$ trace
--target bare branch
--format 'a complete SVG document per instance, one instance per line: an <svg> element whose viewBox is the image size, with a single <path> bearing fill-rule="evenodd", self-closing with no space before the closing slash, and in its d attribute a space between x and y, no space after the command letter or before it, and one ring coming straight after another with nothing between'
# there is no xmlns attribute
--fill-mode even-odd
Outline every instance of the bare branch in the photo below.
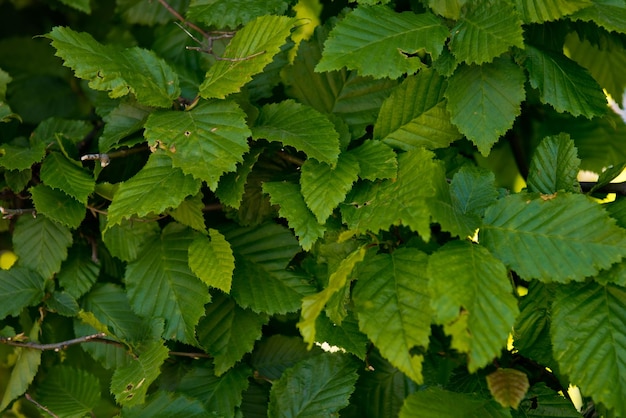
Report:
<svg viewBox="0 0 626 418"><path fill-rule="evenodd" d="M35 219L36 215L36 210L35 208L13 209L8 208L0 207L0 212L3 216L3 219L12 219L14 216L18 216L23 214L30 213L32 214Z"/></svg>
<svg viewBox="0 0 626 418"><path fill-rule="evenodd" d="M58 416L51 411L46 407L40 404L31 397L30 394L26 393L25 396L26 399L51 416L51 417L58 418Z"/></svg>
<svg viewBox="0 0 626 418"><path fill-rule="evenodd" d="M0 337L0 343L12 346L28 348L44 351L48 351L52 350L58 352L61 350L67 349L69 346L86 342L98 342L120 344L120 343L111 340L105 339L106 335L105 333L98 333L77 338L56 343L44 344L33 342L27 342L15 341L10 337L6 338L4 337Z"/></svg>

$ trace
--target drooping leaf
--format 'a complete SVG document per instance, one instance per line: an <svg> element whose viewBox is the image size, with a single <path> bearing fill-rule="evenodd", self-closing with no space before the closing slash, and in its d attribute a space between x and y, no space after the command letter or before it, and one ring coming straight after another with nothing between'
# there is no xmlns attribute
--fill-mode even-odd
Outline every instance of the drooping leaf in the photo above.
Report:
<svg viewBox="0 0 626 418"><path fill-rule="evenodd" d="M188 249L195 236L177 223L171 223L163 229L161 236L147 242L137 260L130 262L127 267L125 278L129 299L133 310L143 317L165 319L166 323L163 337L191 344L195 343L195 327L204 312L204 305L211 300L206 285L192 273L188 265Z"/></svg>
<svg viewBox="0 0 626 418"><path fill-rule="evenodd" d="M105 153L114 148L126 137L140 130L144 125L150 112L150 108L137 103L127 102L122 102L102 119L105 123L102 135L98 138L98 148L101 153Z"/></svg>
<svg viewBox="0 0 626 418"><path fill-rule="evenodd" d="M70 228L77 228L82 222L85 217L85 206L73 198L62 191L49 187L44 184L39 184L29 189L37 213L43 214L52 220Z"/></svg>
<svg viewBox="0 0 626 418"><path fill-rule="evenodd" d="M443 324L445 333L452 336L452 348L469 354L468 369L473 372L489 363L505 345L509 333L519 312L516 299L513 295L507 271L504 265L483 247L464 241L453 241L445 245L431 256L428 265L429 284L432 295L431 304L438 324Z"/></svg>
<svg viewBox="0 0 626 418"><path fill-rule="evenodd" d="M234 171L237 163L243 161L242 155L248 150L247 138L251 135L245 121L245 114L235 102L229 101L208 101L200 104L190 111L185 112L175 111L164 111L152 113L148 118L145 127L145 135L151 146L161 146L166 149L172 161L172 166L181 168L183 173L193 175L194 178L206 181L211 189L215 190L219 178L225 172Z"/></svg>
<svg viewBox="0 0 626 418"><path fill-rule="evenodd" d="M356 158L359 166L359 177L366 180L373 180L395 178L397 174L397 156L393 150L381 142L372 140L367 140L361 145L347 152Z"/></svg>
<svg viewBox="0 0 626 418"><path fill-rule="evenodd" d="M476 145L483 156L487 156L493 146L504 133L513 126L514 119L522 112L520 106L525 97L524 85L525 77L522 69L508 58L504 57L495 59L492 63L479 66L475 65L463 65L456 70L449 80L445 95L448 101L447 108L451 115L451 119L461 132Z"/></svg>
<svg viewBox="0 0 626 418"><path fill-rule="evenodd" d="M203 406L199 401L180 394L176 394L162 390L148 396L145 404L141 405L137 405L129 408L124 408L122 416L125 418L136 418L161 416L193 418L203 418L207 417L207 412Z"/></svg>
<svg viewBox="0 0 626 418"><path fill-rule="evenodd" d="M245 84L251 80L253 75L261 72L266 65L272 62L273 57L277 54L289 35L295 23L294 19L284 16L261 16L249 22L239 30L225 49L222 59L213 64L206 74L204 82L200 86L200 95L204 98L224 98L229 94L238 92Z"/></svg>
<svg viewBox="0 0 626 418"><path fill-rule="evenodd" d="M69 249L67 258L63 263L60 271L56 277L60 285L71 295L75 298L79 298L91 288L97 280L100 269L100 267L93 258L93 248L81 245L74 245Z"/></svg>
<svg viewBox="0 0 626 418"><path fill-rule="evenodd" d="M569 376L572 383L580 387L582 392L591 396L597 401L614 410L616 416L626 415L626 406L621 395L626 387L626 340L624 332L626 325L626 316L623 309L623 302L626 297L626 288L610 284L603 286L593 281L578 283L558 287L552 309L552 325L551 330L554 355L564 373Z"/></svg>
<svg viewBox="0 0 626 418"><path fill-rule="evenodd" d="M536 278L544 282L566 282L572 280L581 281L620 260L626 255L626 231L616 226L615 221L608 216L600 206L585 196L576 194L560 194L556 196L539 198L531 195L519 194L506 197L488 208L485 214L485 224L481 227L480 240L495 255L519 274L526 279Z"/></svg>
<svg viewBox="0 0 626 418"><path fill-rule="evenodd" d="M226 293L230 292L233 274L235 267L235 261L231 247L222 234L218 231L214 229L208 229L210 240L203 236L197 237L191 244L189 248L189 266L194 273L207 285L221 290Z"/></svg>
<svg viewBox="0 0 626 418"><path fill-rule="evenodd" d="M190 175L184 174L182 170L172 166L172 161L170 157L160 152L151 154L145 166L134 176L120 185L108 210L108 217L107 228L121 223L125 219L129 219L134 215L141 217L153 213L158 214L163 212L168 208L177 206L188 196L194 195L200 190L201 182Z"/></svg>
<svg viewBox="0 0 626 418"><path fill-rule="evenodd" d="M78 167L75 162L72 162L59 153L54 152L49 154L43 162L40 175L42 180L47 186L58 189L71 196L84 205L86 205L89 195L94 192L95 185L95 181L91 175L86 171Z"/></svg>
<svg viewBox="0 0 626 418"><path fill-rule="evenodd" d="M255 139L261 138L291 146L305 153L309 157L332 165L336 165L339 154L339 134L335 131L333 123L325 116L317 111L305 105L300 104L292 100L286 100L276 104L271 104L263 106L252 132Z"/></svg>
<svg viewBox="0 0 626 418"><path fill-rule="evenodd" d="M570 59L562 55L540 49L527 44L524 50L524 65L528 72L531 86L539 91L541 101L552 106L559 112L567 112L575 116L581 115L589 119L595 116L604 115L607 111L607 102L601 88L598 84L585 69Z"/></svg>
<svg viewBox="0 0 626 418"><path fill-rule="evenodd" d="M411 12L397 13L385 5L372 7L358 7L337 24L330 33L326 41L322 58L315 68L316 72L339 70L345 67L349 70L358 70L362 76L367 76L396 78L406 73L412 74L424 66L416 53L423 49L435 59L439 55L448 36L448 30L439 18L429 13L417 14Z"/></svg>
<svg viewBox="0 0 626 418"><path fill-rule="evenodd" d="M579 9L570 16L571 20L591 21L609 31L614 31L620 33L626 33L626 7L620 1L604 0L593 0L590 5L588 2L585 7Z"/></svg>
<svg viewBox="0 0 626 418"><path fill-rule="evenodd" d="M537 146L531 160L527 182L529 191L537 192L545 194L551 194L558 191L575 192L579 191L580 187L577 178L580 163L574 143L567 134L559 134L561 135L546 138Z"/></svg>
<svg viewBox="0 0 626 418"><path fill-rule="evenodd" d="M506 409L496 403L493 399L483 398L471 394L451 392L437 387L430 387L423 391L419 391L408 396L399 414L399 418L409 418L419 416L427 416L443 418L476 418L481 417L504 418L511 418L511 414L508 408Z"/></svg>
<svg viewBox="0 0 626 418"><path fill-rule="evenodd" d="M401 85L397 87L383 103L374 130L374 139L380 139L389 146L407 151L419 147L425 147L431 149L446 147L452 142L461 137L457 129L451 124L449 115L445 106L444 92L447 84L444 78L437 74L434 70L424 69L416 75L407 77Z"/></svg>
<svg viewBox="0 0 626 418"><path fill-rule="evenodd" d="M209 26L215 26L221 28L230 28L235 29L240 25L245 24L256 17L273 14L282 16L289 3L284 0L212 0L193 0L189 6L187 13L187 18L193 21L201 22Z"/></svg>
<svg viewBox="0 0 626 418"><path fill-rule="evenodd" d="M8 270L0 270L0 292L3 296L3 302L0 306L0 318L4 318L8 316L18 316L23 308L37 304L42 301L44 294L44 287L45 283L44 279L40 276L36 272L23 267L16 266Z"/></svg>
<svg viewBox="0 0 626 418"><path fill-rule="evenodd" d="M102 239L106 245L111 255L119 258L124 261L130 261L135 260L140 252L143 245L148 241L159 234L159 228L157 223L153 222L135 222L125 219L118 224L112 225L107 225L105 217L101 218Z"/></svg>
<svg viewBox="0 0 626 418"><path fill-rule="evenodd" d="M511 3L504 1L497 1L493 2L480 2L468 7L468 10L451 30L452 35L449 47L458 61L470 64L480 64L491 61L496 57L506 52L513 47L523 48L522 21Z"/></svg>
<svg viewBox="0 0 626 418"><path fill-rule="evenodd" d="M234 208L239 209L245 190L245 186L248 180L248 176L251 172L261 153L261 150L255 150L248 153L243 156L243 162L238 164L237 171L227 173L220 178L215 194L223 204Z"/></svg>
<svg viewBox="0 0 626 418"><path fill-rule="evenodd" d="M72 234L68 228L53 221L42 215L40 215L35 218L28 216L23 216L19 218L16 224L13 237L13 241L14 249L20 261L20 265L24 266L37 272L45 279L51 278L53 274L59 271L62 263L67 257L67 249L72 243Z"/></svg>
<svg viewBox="0 0 626 418"><path fill-rule="evenodd" d="M252 366L258 371L259 375L274 381L280 378L283 372L302 360L317 356L323 352L319 347L315 346L310 350L307 348L307 344L299 337L293 337L277 334L265 338L258 344L257 348L253 351L251 359Z"/></svg>
<svg viewBox="0 0 626 418"><path fill-rule="evenodd" d="M358 266L358 280L354 290L353 298L358 316L360 329L370 338L386 359L417 383L423 382L422 369L423 354L415 354L415 350L423 352L429 344L430 326L432 313L430 307L426 271L428 260L426 254L414 249L405 248L396 250L391 254L380 254L368 257Z"/></svg>
<svg viewBox="0 0 626 418"><path fill-rule="evenodd" d="M82 417L94 410L100 400L101 391L99 379L86 371L74 368L69 366L59 365L49 370L45 378L37 390L37 398L40 403L44 405L56 414L66 417Z"/></svg>
<svg viewBox="0 0 626 418"><path fill-rule="evenodd" d="M216 376L222 375L240 361L244 354L252 351L255 341L261 338L262 332L262 326L268 322L268 316L264 314L258 314L240 307L228 296L221 294L215 294L212 299L211 303L207 305L205 316L200 321L197 327L197 334L199 343L213 358Z"/></svg>
<svg viewBox="0 0 626 418"><path fill-rule="evenodd" d="M347 405L357 379L356 366L348 356L333 354L324 354L304 360L284 372L280 379L273 384L271 389L268 416L285 416L289 417L306 416L328 417L336 414Z"/></svg>
<svg viewBox="0 0 626 418"><path fill-rule="evenodd" d="M505 408L510 407L518 409L520 403L524 398L529 388L529 382L528 377L525 373L515 369L503 368L499 368L494 372L487 375L487 383L490 391L496 401Z"/></svg>
<svg viewBox="0 0 626 418"><path fill-rule="evenodd" d="M581 9L591 6L592 2L588 0L515 0L515 4L518 12L522 17L525 23L541 23L555 20L573 13Z"/></svg>

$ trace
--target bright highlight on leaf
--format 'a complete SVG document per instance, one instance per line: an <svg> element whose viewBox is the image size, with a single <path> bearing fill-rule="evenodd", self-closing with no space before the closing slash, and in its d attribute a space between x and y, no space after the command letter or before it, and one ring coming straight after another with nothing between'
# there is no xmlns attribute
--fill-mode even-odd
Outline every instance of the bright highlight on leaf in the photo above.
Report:
<svg viewBox="0 0 626 418"><path fill-rule="evenodd" d="M210 240L204 236L197 237L191 244L189 248L189 266L194 273L207 285L221 290L226 293L230 292L232 277L235 266L235 260L230 245L219 231L212 229L208 229Z"/></svg>

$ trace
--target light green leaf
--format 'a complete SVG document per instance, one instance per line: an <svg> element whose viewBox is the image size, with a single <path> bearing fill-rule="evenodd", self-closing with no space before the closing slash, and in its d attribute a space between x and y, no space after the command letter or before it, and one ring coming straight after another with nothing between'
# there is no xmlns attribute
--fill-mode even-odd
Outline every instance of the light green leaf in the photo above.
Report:
<svg viewBox="0 0 626 418"><path fill-rule="evenodd" d="M279 334L275 334L261 340L252 354L251 361L252 365L259 374L273 381L278 380L284 372L302 360L317 356L323 352L319 347L314 346L310 351L300 337L291 337Z"/></svg>
<svg viewBox="0 0 626 418"><path fill-rule="evenodd" d="M109 252L114 256L124 261L130 261L135 260L140 252L143 245L148 241L157 236L160 232L159 225L155 222L133 222L129 220L122 220L119 224L111 225L107 225L105 217L101 217L101 222L102 238Z"/></svg>
<svg viewBox="0 0 626 418"><path fill-rule="evenodd" d="M85 136L89 134L93 129L93 125L86 121L82 120L73 120L54 117L45 120L39 124L33 133L31 140L48 144L55 141L63 148L61 141L66 139L75 144L85 139ZM78 167L81 163L74 162Z"/></svg>
<svg viewBox="0 0 626 418"><path fill-rule="evenodd" d="M58 365L49 370L37 390L38 401L59 416L81 418L93 411L99 402L101 394L100 383L97 377L83 370L73 368L69 366Z"/></svg>
<svg viewBox="0 0 626 418"><path fill-rule="evenodd" d="M355 186L346 198L346 203L341 206L341 211L344 221L352 231L371 231L375 232L388 229L390 225L403 224L420 234L426 242L430 236L430 212L427 201L435 195L434 183L436 175L441 174L441 170L437 170L437 164L432 160L433 154L421 148L401 154L398 158L398 171L397 180L385 180L379 183L363 183Z"/></svg>
<svg viewBox="0 0 626 418"><path fill-rule="evenodd" d="M626 387L626 340L624 332L626 328L626 316L622 305L626 299L626 288L610 284L606 286L590 281L586 283L559 286L552 308L552 325L551 330L554 354L564 374L568 376L572 384L579 386L582 392L608 407L614 409L615 416L626 416L626 406L622 395Z"/></svg>
<svg viewBox="0 0 626 418"><path fill-rule="evenodd" d="M95 190L95 180L88 172L77 166L77 162L71 161L64 157L61 153L53 152L48 155L42 164L40 176L42 181L48 186L60 190L73 197L79 202L86 206L89 195Z"/></svg>
<svg viewBox="0 0 626 418"><path fill-rule="evenodd" d="M592 2L588 0L515 0L515 4L518 12L522 17L525 23L541 23L556 20L573 13L581 9L591 6Z"/></svg>
<svg viewBox="0 0 626 418"><path fill-rule="evenodd" d="M480 64L491 61L495 58L506 52L512 47L524 48L524 43L522 32L522 21L510 2L500 0L493 2L486 2L470 3L468 10L451 30L452 35L449 47L458 61L470 64Z"/></svg>
<svg viewBox="0 0 626 418"><path fill-rule="evenodd" d="M390 254L380 254L366 258L358 267L358 280L354 290L353 297L359 321L360 328L371 340L386 359L417 383L423 383L422 369L423 354L418 354L414 351L423 353L428 346L432 313L430 307L426 271L428 260L426 254L414 249L405 248L397 250Z"/></svg>
<svg viewBox="0 0 626 418"><path fill-rule="evenodd" d="M509 333L519 312L516 299L513 295L507 271L504 265L483 247L464 241L453 241L441 248L431 256L428 265L429 284L432 296L431 305L435 313L437 323L443 325L446 333L452 336L451 347L469 354L468 369L472 373L491 362L505 345ZM454 281L449 280L454 276Z"/></svg>
<svg viewBox="0 0 626 418"><path fill-rule="evenodd" d="M25 187L29 184L32 179L32 169L25 169L23 170L4 170L4 178L8 187L14 192L18 193L24 190Z"/></svg>
<svg viewBox="0 0 626 418"><path fill-rule="evenodd" d="M461 9L468 0L427 0L428 7L434 12L439 15L453 20L458 20L461 15Z"/></svg>
<svg viewBox="0 0 626 418"><path fill-rule="evenodd" d="M163 147L171 158L173 166L181 168L184 173L207 182L210 188L214 190L221 175L225 172L234 171L237 163L243 161L242 155L248 150L247 140L251 133L245 122L246 115L234 101L211 101L202 103L190 111L164 111L153 113L149 116L145 126L144 136L149 140L149 145Z"/></svg>
<svg viewBox="0 0 626 418"><path fill-rule="evenodd" d="M430 387L426 389L412 394L407 397L399 415L400 418L412 418L418 416L423 416L443 418L480 418L484 417L497 418L511 418L510 408L506 409L497 404L495 400L487 398L482 398L473 394L459 393L448 391L438 387Z"/></svg>
<svg viewBox="0 0 626 418"><path fill-rule="evenodd" d="M111 393L115 396L116 402L124 406L130 406L144 404L146 394L149 387L161 373L160 368L169 355L169 351L162 341L157 341L149 342L137 358L132 358L130 362L126 365L116 368L113 374L110 387Z"/></svg>
<svg viewBox="0 0 626 418"><path fill-rule="evenodd" d="M28 216L21 216L18 220L16 224L13 236L13 240L14 250L19 259L20 265L24 266L38 272L45 279L51 278L53 274L59 272L62 263L67 257L67 249L72 243L72 234L68 228L53 221L42 215L35 218Z"/></svg>
<svg viewBox="0 0 626 418"><path fill-rule="evenodd" d="M374 139L380 139L389 146L407 151L419 147L432 149L445 147L461 137L457 129L450 123L450 117L446 109L444 95L447 83L444 78L437 74L434 70L424 69L416 75L407 77L392 93L383 103L374 128Z"/></svg>
<svg viewBox="0 0 626 418"><path fill-rule="evenodd" d="M115 12L121 15L125 22L132 24L146 25L153 26L157 24L163 25L173 19L172 14L164 7L158 6L150 0L117 0ZM175 10L181 10L188 5L187 0L168 0L168 4Z"/></svg>
<svg viewBox="0 0 626 418"><path fill-rule="evenodd" d="M251 80L253 75L261 72L265 66L272 62L273 57L279 52L286 39L290 34L296 20L285 16L261 16L246 24L243 28L239 30L225 49L222 59L217 61L206 74L204 82L200 86L200 95L204 98L224 98L229 94L238 92L245 84Z"/></svg>
<svg viewBox="0 0 626 418"><path fill-rule="evenodd" d="M304 341L308 343L309 350L316 341L316 322L318 317L333 294L343 289L348 282L348 279L357 263L363 261L366 253L365 247L360 247L345 258L334 272L330 275L327 287L318 293L304 297L302 301L302 305L301 318L297 325L303 337Z"/></svg>
<svg viewBox="0 0 626 418"><path fill-rule="evenodd" d="M582 8L573 13L570 17L571 20L591 21L600 26L612 32L626 33L626 7L622 2L610 0L593 0L591 4L587 3L587 7Z"/></svg>
<svg viewBox="0 0 626 418"><path fill-rule="evenodd" d="M29 169L34 164L40 161L44 158L46 151L46 143L41 142L30 143L30 147L25 144L15 144L5 143L0 146L0 166L10 170L22 170Z"/></svg>
<svg viewBox="0 0 626 418"><path fill-rule="evenodd" d="M527 45L523 53L525 57L523 63L528 72L531 86L539 91L541 102L552 105L557 112L567 112L575 116L583 116L589 119L606 113L608 108L606 98L598 84L584 68L563 55Z"/></svg>
<svg viewBox="0 0 626 418"><path fill-rule="evenodd" d="M397 175L397 168L398 166L396 153L390 148L381 142L372 140L366 140L363 144L347 152L356 158L359 166L359 177L363 179L374 181L380 179L395 178Z"/></svg>
<svg viewBox="0 0 626 418"><path fill-rule="evenodd" d="M254 139L264 138L270 141L280 142L284 145L293 147L305 153L309 157L332 165L336 164L339 154L339 134L334 130L334 125L326 116L311 108L291 100L286 100L276 104L271 104L263 106L255 125L252 130Z"/></svg>
<svg viewBox="0 0 626 418"><path fill-rule="evenodd" d="M102 134L98 140L98 148L101 153L105 153L117 146L119 142L128 136L140 130L144 125L150 112L150 108L137 103L127 102L122 102L103 118L104 124L104 128Z"/></svg>
<svg viewBox="0 0 626 418"><path fill-rule="evenodd" d="M188 196L195 195L200 189L201 181L195 179L190 175L184 174L180 168L172 167L172 159L163 153L157 152L151 154L145 166L134 176L120 185L108 210L108 217L107 228L120 224L125 219L129 219L134 215L141 217L154 213L159 214L172 207L177 207Z"/></svg>
<svg viewBox="0 0 626 418"><path fill-rule="evenodd" d="M239 26L247 23L254 18L265 15L282 15L288 6L288 2L283 0L193 0L189 6L187 13L187 18L193 21L205 23L208 26L212 26L220 28L230 28L235 29Z"/></svg>
<svg viewBox="0 0 626 418"><path fill-rule="evenodd" d="M230 293L232 278L235 267L235 261L232 250L229 243L220 232L214 229L208 229L210 240L204 236L197 237L191 244L189 248L189 266L194 273L207 285L221 290L226 293Z"/></svg>
<svg viewBox="0 0 626 418"><path fill-rule="evenodd" d="M70 228L77 228L82 222L85 217L86 210L84 205L62 191L48 187L44 184L39 184L29 189L37 213L43 214L52 220Z"/></svg>
<svg viewBox="0 0 626 418"><path fill-rule="evenodd" d="M85 245L77 245L71 247L68 252L68 256L62 265L61 270L57 275L58 282L65 290L69 294L77 299L87 292L94 285L97 280L100 269L100 267L93 259L93 248Z"/></svg>
<svg viewBox="0 0 626 418"><path fill-rule="evenodd" d="M337 164L334 168L327 164L318 162L314 160L308 160L302 165L300 181L301 191L307 206L315 216L318 223L324 224L338 204L344 200L348 192L352 187L353 183L358 179L359 165L355 157L351 154L341 154Z"/></svg>
<svg viewBox="0 0 626 418"><path fill-rule="evenodd" d="M173 339L189 344L195 344L195 328L200 318L204 313L204 305L211 300L207 287L193 274L188 265L188 249L195 235L179 224L171 223L163 229L161 236L146 242L138 259L129 263L126 270L125 279L129 300L134 311L146 318L163 318L166 322L163 336L168 339Z"/></svg>
<svg viewBox="0 0 626 418"><path fill-rule="evenodd" d="M245 187L248 177L262 152L261 150L255 150L248 153L243 156L243 162L237 165L237 171L227 173L220 178L217 189L216 188L215 193L222 203L235 209L239 209L245 191Z"/></svg>
<svg viewBox="0 0 626 418"><path fill-rule="evenodd" d="M322 58L315 68L316 72L338 70L344 67L350 70L358 70L362 76L367 76L396 78L406 73L412 74L424 66L416 53L423 49L435 59L440 53L449 34L448 29L438 17L429 13L417 14L411 12L397 13L385 5L372 7L359 7L350 13L333 28L326 41Z"/></svg>
<svg viewBox="0 0 626 418"><path fill-rule="evenodd" d="M323 354L302 361L283 373L280 379L273 384L271 389L268 416L298 417L303 416L328 417L337 415L338 411L348 405L350 396L353 391L358 376L356 372L357 366L348 356L333 354Z"/></svg>
<svg viewBox="0 0 626 418"><path fill-rule="evenodd" d="M145 404L123 409L122 417L127 418L134 418L155 417L159 416L166 417L204 418L208 416L207 412L199 400L192 399L180 394L176 394L163 390L159 390L149 396Z"/></svg>
<svg viewBox="0 0 626 418"><path fill-rule="evenodd" d="M279 213L281 217L285 218L292 229L298 238L300 244L304 250L310 250L315 242L324 235L325 230L325 226L319 224L312 212L308 208L297 184L285 182L267 182L262 185L264 193L269 194L271 203L279 206Z"/></svg>
<svg viewBox="0 0 626 418"><path fill-rule="evenodd" d="M262 337L262 328L269 320L266 314L258 314L240 307L228 296L221 294L214 294L212 302L206 306L206 313L197 326L197 337L200 344L212 356L215 367L215 375L220 376L234 366L244 355L252 350L256 341Z"/></svg>
<svg viewBox="0 0 626 418"><path fill-rule="evenodd" d="M57 51L55 55L60 57L64 60L64 64L74 70L76 76L89 81L89 86L96 90L110 90L109 94L112 98L122 97L130 93L134 94L139 102L145 105L168 108L180 94L177 74L169 67L167 63L151 51L135 47L124 50L120 50L111 46L100 44L88 33L74 31L70 28L57 26L45 36L52 40L52 45Z"/></svg>
<svg viewBox="0 0 626 418"><path fill-rule="evenodd" d="M614 219L610 218L600 206L585 196L574 194L560 194L547 200L530 195L520 194L506 197L487 209L484 221L485 225L481 228L480 241L500 259L525 279L536 278L544 282L566 282L571 280L582 281L587 277L597 274L599 270L606 269L626 256L626 231L616 226Z"/></svg>
<svg viewBox="0 0 626 418"><path fill-rule="evenodd" d="M527 182L529 191L550 194L560 191L572 192L576 192L580 191L580 186L577 180L577 176L580 168L580 160L577 156L577 150L573 142L567 134L561 134L557 136L548 137L542 140L535 150L530 163L529 172Z"/></svg>
<svg viewBox="0 0 626 418"><path fill-rule="evenodd" d="M451 115L451 120L466 137L475 143L483 157L488 155L492 147L504 133L513 126L514 121L521 111L521 103L525 97L524 85L525 81L525 76L522 69L508 58L497 58L492 63L479 66L473 65L464 65L458 68L450 78L445 95L448 100L448 109Z"/></svg>
<svg viewBox="0 0 626 418"><path fill-rule="evenodd" d="M0 307L0 318L4 319L6 316L18 316L24 307L36 305L42 301L44 294L44 290L45 280L35 272L23 267L16 266L8 270L0 270L0 292L3 296L3 303Z"/></svg>
<svg viewBox="0 0 626 418"><path fill-rule="evenodd" d="M186 198L179 206L169 211L169 215L177 221L177 222L190 227L195 230L200 232L204 232L206 228L203 210L206 206L202 200L203 198L202 192L194 196Z"/></svg>

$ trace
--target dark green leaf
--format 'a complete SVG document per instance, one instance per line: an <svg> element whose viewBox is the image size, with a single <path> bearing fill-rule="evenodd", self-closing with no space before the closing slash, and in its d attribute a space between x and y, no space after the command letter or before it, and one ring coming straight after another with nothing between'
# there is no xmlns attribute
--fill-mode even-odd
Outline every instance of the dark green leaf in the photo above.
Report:
<svg viewBox="0 0 626 418"><path fill-rule="evenodd" d="M62 265L61 270L57 275L58 282L65 290L69 294L75 298L79 298L91 288L97 280L100 269L100 267L93 258L93 254L94 248L80 245L74 245L69 249L68 256Z"/></svg>
<svg viewBox="0 0 626 418"><path fill-rule="evenodd" d="M105 123L103 132L98 141L98 147L100 152L105 153L119 145L119 142L130 135L140 130L144 125L150 112L150 108L141 105L137 103L127 102L122 102L102 119Z"/></svg>
<svg viewBox="0 0 626 418"><path fill-rule="evenodd" d="M82 222L85 217L86 210L84 205L62 191L49 187L44 184L39 184L29 189L36 211L61 224L70 228L77 228Z"/></svg>
<svg viewBox="0 0 626 418"><path fill-rule="evenodd" d="M7 270L0 270L0 294L2 294L4 302L0 307L0 318L4 318L9 315L14 316L18 316L22 309L28 306L32 306L40 303L44 295L44 286L45 282L41 276L34 271L21 267L17 266Z"/></svg>
<svg viewBox="0 0 626 418"><path fill-rule="evenodd" d="M399 418L410 418L418 416L445 418L479 418L483 417L500 418L510 418L511 414L509 408L505 409L499 405L492 399L483 398L470 394L450 392L440 388L435 387L431 387L423 391L420 391L410 395L407 398L399 414Z"/></svg>
<svg viewBox="0 0 626 418"><path fill-rule="evenodd" d="M550 194L560 191L573 192L580 191L580 186L577 180L578 171L579 171L580 160L577 156L577 150L573 142L567 134L561 134L557 136L545 138L536 148L531 160L527 182L529 191Z"/></svg>
<svg viewBox="0 0 626 418"><path fill-rule="evenodd" d="M58 189L71 196L84 205L86 205L89 195L94 192L95 185L95 181L91 175L86 171L78 166L78 162L68 160L60 153L53 152L47 156L42 165L41 170L41 179L47 186Z"/></svg>
<svg viewBox="0 0 626 418"><path fill-rule="evenodd" d="M222 203L235 209L239 209L245 191L245 187L249 175L257 161L261 153L259 150L255 150L248 153L243 156L243 161L237 165L237 171L227 173L220 178L217 189L216 188L215 193Z"/></svg>
<svg viewBox="0 0 626 418"><path fill-rule="evenodd" d="M259 375L266 378L274 381L280 378L284 371L291 367L300 361L318 355L324 351L316 346L309 350L301 338L297 337L290 337L283 335L273 335L262 340L252 354L251 362L253 367L258 371Z"/></svg>
<svg viewBox="0 0 626 418"><path fill-rule="evenodd" d="M68 366L57 366L48 371L45 378L39 387L37 393L37 398L40 403L44 405L56 414L65 417L76 417L80 418L93 411L100 400L100 394L101 390L99 380L93 375L83 370L76 369Z"/></svg>
<svg viewBox="0 0 626 418"><path fill-rule="evenodd" d="M235 29L240 25L244 24L257 17L272 14L279 15L283 14L289 3L283 0L194 0L191 3L187 12L187 17L193 21L198 21L210 26Z"/></svg>
<svg viewBox="0 0 626 418"><path fill-rule="evenodd" d="M147 398L147 400L145 404L123 409L121 417L126 418L132 418L155 417L161 416L166 417L206 418L208 414L200 401L178 394L162 391L158 391Z"/></svg>
<svg viewBox="0 0 626 418"><path fill-rule="evenodd" d="M130 261L135 260L146 242L157 236L159 232L159 228L157 222L134 222L126 219L117 224L112 225L106 224L102 232L102 238L107 247L108 251L114 256L119 258L124 261ZM101 222L104 226L106 222ZM102 221L106 220L103 216Z"/></svg>

